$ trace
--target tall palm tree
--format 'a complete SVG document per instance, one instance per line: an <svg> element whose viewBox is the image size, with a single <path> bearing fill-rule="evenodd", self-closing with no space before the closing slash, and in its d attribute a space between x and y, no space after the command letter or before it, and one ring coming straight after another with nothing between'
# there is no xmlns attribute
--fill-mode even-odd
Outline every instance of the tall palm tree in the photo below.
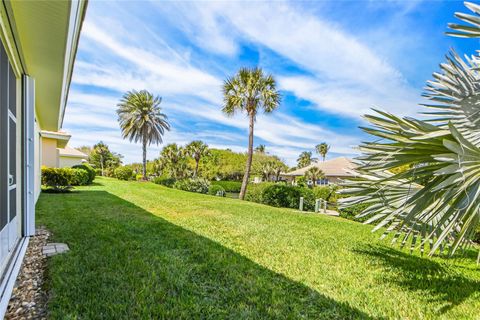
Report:
<svg viewBox="0 0 480 320"><path fill-rule="evenodd" d="M325 161L326 156L330 148L330 147L327 143L323 142L315 146L315 149L318 154L322 157L322 161Z"/></svg>
<svg viewBox="0 0 480 320"><path fill-rule="evenodd" d="M146 180L146 167L147 145L153 143L157 144L162 143L165 130L170 130L170 126L167 120L167 116L161 112L160 104L162 100L159 96L154 97L151 93L145 90L137 91L133 90L124 94L117 106L118 119L122 133L123 139L127 138L131 141L142 143L143 157L143 179Z"/></svg>
<svg viewBox="0 0 480 320"><path fill-rule="evenodd" d="M311 164L313 159L312 158L312 152L305 151L301 153L297 159L297 168L303 168Z"/></svg>
<svg viewBox="0 0 480 320"><path fill-rule="evenodd" d="M325 176L322 170L316 167L312 167L305 172L305 178L313 181L313 186L315 186L318 179L323 179Z"/></svg>
<svg viewBox="0 0 480 320"><path fill-rule="evenodd" d="M198 173L198 170L200 159L204 156L208 155L209 152L208 145L199 140L195 140L188 144L185 148L186 153L192 157L195 161L195 168L193 173L193 177L196 177Z"/></svg>
<svg viewBox="0 0 480 320"><path fill-rule="evenodd" d="M393 241L400 239L401 246L409 245L412 250L419 247L422 253L427 245L430 255L447 247L449 255L455 253L458 248L470 245L480 220L480 77L478 71L479 57L462 59L453 51L440 66L442 72L433 74L434 80L428 82L424 96L433 102L423 105L434 111L426 113L427 119L400 118L392 114L376 110L376 115L365 116L373 126L368 128L363 128L366 132L380 138L373 142L365 143L359 149L364 153L360 159L360 166L356 168L356 177L346 183L347 188L342 192L354 196L342 199L342 206L349 206L361 203L369 206L357 217L369 217L366 223L377 222L376 230L384 230L384 234L393 233ZM466 2L467 6L476 16L456 13L457 17L474 26L465 26L454 24L449 26L454 30L451 35L466 37L480 37L480 6ZM404 168L396 173L394 169L399 167Z"/></svg>
<svg viewBox="0 0 480 320"><path fill-rule="evenodd" d="M245 172L240 193L239 198L243 200L246 192L250 174L253 154L254 126L257 114L261 111L265 113L271 113L280 105L281 97L276 88L276 82L272 75L268 75L264 74L261 68L256 68L250 69L242 67L236 75L226 80L223 86L224 104L222 110L225 114L231 116L238 112L246 112L249 119L249 133L248 154Z"/></svg>
<svg viewBox="0 0 480 320"><path fill-rule="evenodd" d="M266 146L262 144L258 145L255 149L255 152L262 153L260 154L265 154L266 150Z"/></svg>

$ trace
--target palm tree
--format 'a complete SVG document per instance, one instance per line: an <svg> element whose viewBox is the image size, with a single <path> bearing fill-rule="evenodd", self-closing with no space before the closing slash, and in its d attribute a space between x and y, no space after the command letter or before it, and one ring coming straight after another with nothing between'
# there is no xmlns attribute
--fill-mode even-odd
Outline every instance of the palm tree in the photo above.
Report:
<svg viewBox="0 0 480 320"><path fill-rule="evenodd" d="M186 153L192 157L195 161L195 168L193 173L193 177L196 177L198 172L199 162L201 158L202 157L208 155L209 152L208 145L199 140L195 140L197 141L193 141L185 147L185 149Z"/></svg>
<svg viewBox="0 0 480 320"><path fill-rule="evenodd" d="M307 170L304 175L306 179L312 180L313 182L313 186L315 186L318 179L323 179L325 176L322 170L316 167L312 167Z"/></svg>
<svg viewBox="0 0 480 320"><path fill-rule="evenodd" d="M159 96L155 97L146 90L137 91L133 90L125 94L117 105L118 120L122 131L122 138L127 138L131 141L142 143L143 157L143 179L146 180L146 165L147 145L153 143L157 144L162 143L165 130L170 130L170 126L167 120L167 116L161 112L160 104L162 100Z"/></svg>
<svg viewBox="0 0 480 320"><path fill-rule="evenodd" d="M185 175L186 167L186 161L184 161L185 155L185 150L179 146L175 143L172 143L165 146L162 150L160 154L160 160L162 168L167 169L171 177L178 179Z"/></svg>
<svg viewBox="0 0 480 320"><path fill-rule="evenodd" d="M330 147L327 143L323 142L315 146L316 152L322 157L322 161L325 161L326 155L328 152L330 148Z"/></svg>
<svg viewBox="0 0 480 320"><path fill-rule="evenodd" d="M303 168L311 164L313 159L312 158L312 152L309 152L305 151L301 153L297 159L297 167L300 168L298 169Z"/></svg>
<svg viewBox="0 0 480 320"><path fill-rule="evenodd" d="M365 116L374 127L362 128L368 133L380 138L373 142L365 143L359 148L364 154L359 160L361 165L356 170L356 177L345 184L347 188L342 192L353 196L342 200L342 206L349 206L361 203L369 206L357 217L370 217L366 222L378 222L374 230L383 229L385 235L392 232L394 242L401 238L401 246L409 245L412 250L419 247L422 253L428 244L430 255L447 247L450 256L459 248L470 245L480 220L480 76L478 72L478 58L463 60L453 51L440 66L442 72L433 74L434 80L428 82L424 96L434 102L423 105L434 111L426 113L428 118L424 120L397 117L392 114L376 110L377 114ZM454 31L449 34L464 37L480 37L480 6L466 3L467 7L477 15L455 14L458 17L474 26L449 25ZM391 170L399 167L405 168L396 173Z"/></svg>
<svg viewBox="0 0 480 320"><path fill-rule="evenodd" d="M224 104L222 110L225 114L231 116L237 112L245 112L249 118L249 133L248 154L245 171L239 198L243 200L246 192L250 174L253 154L254 125L258 112L271 113L279 106L281 99L280 95L276 88L276 83L273 76L264 74L261 68L248 69L243 67L235 76L230 78L225 81L223 86Z"/></svg>
<svg viewBox="0 0 480 320"><path fill-rule="evenodd" d="M255 148L255 152L262 153L260 154L265 154L266 150L266 149L265 145L262 144L260 145Z"/></svg>

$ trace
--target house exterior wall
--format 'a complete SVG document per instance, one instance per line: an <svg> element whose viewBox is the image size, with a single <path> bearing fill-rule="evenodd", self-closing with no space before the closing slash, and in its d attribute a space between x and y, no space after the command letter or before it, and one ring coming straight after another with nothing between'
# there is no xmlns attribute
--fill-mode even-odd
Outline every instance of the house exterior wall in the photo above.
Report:
<svg viewBox="0 0 480 320"><path fill-rule="evenodd" d="M67 167L71 167L75 165L78 165L83 163L83 159L79 157L74 157L60 156L59 159L59 166L60 168Z"/></svg>
<svg viewBox="0 0 480 320"><path fill-rule="evenodd" d="M57 147L57 140L55 139L42 137L41 140L41 164L42 166L53 167L58 167L59 163L59 159Z"/></svg>

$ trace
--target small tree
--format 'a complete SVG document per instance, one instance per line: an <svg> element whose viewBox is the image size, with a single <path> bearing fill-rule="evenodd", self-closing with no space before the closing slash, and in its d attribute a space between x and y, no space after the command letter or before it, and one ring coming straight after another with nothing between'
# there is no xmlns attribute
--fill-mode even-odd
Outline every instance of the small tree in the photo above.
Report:
<svg viewBox="0 0 480 320"><path fill-rule="evenodd" d="M173 143L165 146L162 150L160 154L160 160L162 168L166 169L171 177L176 179L183 178L187 170L187 164L185 160L185 150L181 147L176 144L177 143Z"/></svg>
<svg viewBox="0 0 480 320"><path fill-rule="evenodd" d="M121 165L121 160L122 156L118 154L114 153L110 151L108 145L107 145L101 141L94 145L90 154L89 158L89 162L97 167L101 169L102 176L106 175L105 174L105 169L109 168L113 169Z"/></svg>
<svg viewBox="0 0 480 320"><path fill-rule="evenodd" d="M208 145L207 145L201 141L197 140L198 141L193 141L185 147L185 150L188 155L192 157L195 161L195 168L193 173L193 177L197 177L198 171L199 163L202 157L206 156L209 152Z"/></svg>
<svg viewBox="0 0 480 320"><path fill-rule="evenodd" d="M255 149L255 152L263 154L267 153L266 152L266 146L262 144L258 145Z"/></svg>
<svg viewBox="0 0 480 320"><path fill-rule="evenodd" d="M305 178L313 181L313 186L316 186L316 181L320 179L323 179L325 176L322 170L316 167L312 167L305 172Z"/></svg>

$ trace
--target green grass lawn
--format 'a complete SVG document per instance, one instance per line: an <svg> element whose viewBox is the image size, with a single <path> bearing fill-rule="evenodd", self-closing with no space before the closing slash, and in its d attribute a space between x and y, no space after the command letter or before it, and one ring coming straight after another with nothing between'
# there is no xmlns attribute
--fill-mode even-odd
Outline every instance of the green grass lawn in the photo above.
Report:
<svg viewBox="0 0 480 320"><path fill-rule="evenodd" d="M98 177L94 186L79 188L71 194L42 194L37 206L38 223L52 231L54 242L68 242L71 252L48 259L47 286L51 294L49 309L53 319L150 319L154 318L239 319L295 318L326 319L389 318L406 319L480 319L480 268L476 266L474 252L468 252L466 257L453 259L425 258L390 247L388 242L378 240L379 234L371 234L371 227L339 218L297 212L238 200L191 193L170 189L150 183L120 181Z"/></svg>

